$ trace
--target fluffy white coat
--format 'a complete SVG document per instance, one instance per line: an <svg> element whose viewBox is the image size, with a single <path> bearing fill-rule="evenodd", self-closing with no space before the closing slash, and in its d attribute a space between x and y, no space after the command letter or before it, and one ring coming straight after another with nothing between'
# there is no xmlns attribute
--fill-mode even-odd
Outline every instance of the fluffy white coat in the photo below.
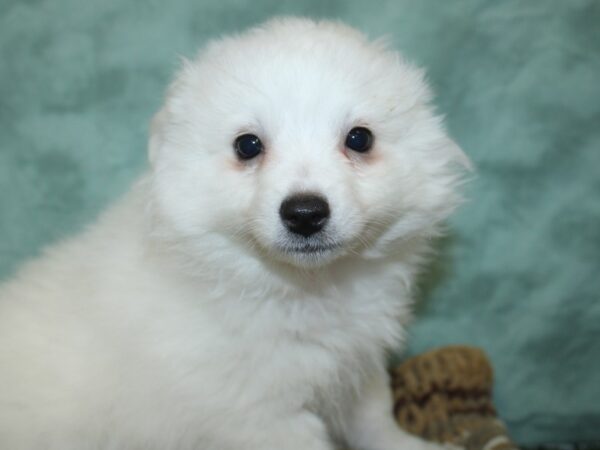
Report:
<svg viewBox="0 0 600 450"><path fill-rule="evenodd" d="M421 72L403 61L398 54L341 24L280 18L237 36L212 41L193 61L185 61L153 123L150 140L150 167L128 194L82 234L49 249L0 288L0 448L15 450L159 449L248 450L330 450L343 443L364 450L419 450L433 446L401 432L393 421L385 363L388 350L399 348L409 314L411 285L442 222L459 202L456 190L466 158L448 137L429 105L430 97ZM335 248L299 253L285 249L289 236L278 214L283 198L298 192L315 192L327 199L332 212L323 238ZM250 161L240 161L231 144L243 132L261 136L265 152ZM371 129L375 146L361 155L343 146L346 133L356 125Z"/></svg>

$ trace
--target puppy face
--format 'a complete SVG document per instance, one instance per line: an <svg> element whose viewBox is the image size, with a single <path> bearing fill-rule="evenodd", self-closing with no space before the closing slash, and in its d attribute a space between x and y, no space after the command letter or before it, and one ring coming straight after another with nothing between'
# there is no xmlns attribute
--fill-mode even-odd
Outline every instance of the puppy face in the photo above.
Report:
<svg viewBox="0 0 600 450"><path fill-rule="evenodd" d="M463 154L445 135L438 120L429 109L429 95L420 72L404 63L398 55L368 40L358 32L337 24L292 19L270 22L245 34L211 43L192 63L187 61L167 94L166 104L155 120L149 150L153 167L154 201L158 214L179 239L196 244L211 235L265 256L300 266L321 266L345 255L379 256L393 252L399 243L416 235L430 235L458 202L454 189L459 176L457 166L469 164Z"/></svg>

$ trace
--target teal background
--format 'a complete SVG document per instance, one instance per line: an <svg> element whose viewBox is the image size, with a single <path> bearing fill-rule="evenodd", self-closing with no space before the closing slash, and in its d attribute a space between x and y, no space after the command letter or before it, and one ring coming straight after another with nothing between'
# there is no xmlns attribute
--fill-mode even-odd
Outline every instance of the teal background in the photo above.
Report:
<svg viewBox="0 0 600 450"><path fill-rule="evenodd" d="M357 1L183 0L160 1L0 0L0 277L8 277L24 259L36 254L41 246L76 232L125 189L145 163L147 123L160 103L165 86L178 63L177 55L191 56L206 39L237 30L277 14L297 14L341 19L375 36L386 35L411 60L425 67L436 92L438 109L447 116L449 131L477 165L478 172L468 187L469 201L452 221L450 235L440 242L440 257L423 283L418 321L412 329L412 353L447 343L468 343L483 347L492 359L497 375L496 402L518 443L600 441L600 1L591 0L517 1L431 0L364 2Z"/></svg>

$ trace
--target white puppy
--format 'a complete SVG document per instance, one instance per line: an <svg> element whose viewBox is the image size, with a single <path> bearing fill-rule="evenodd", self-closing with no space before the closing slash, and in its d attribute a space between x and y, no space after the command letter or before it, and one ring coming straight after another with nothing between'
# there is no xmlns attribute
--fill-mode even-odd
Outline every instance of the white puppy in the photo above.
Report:
<svg viewBox="0 0 600 450"><path fill-rule="evenodd" d="M49 249L42 258L30 263L0 289L0 448L13 450L164 449L241 450L330 450L341 444L365 450L417 450L434 446L404 433L393 422L385 352L399 347L409 315L411 285L429 250L429 241L459 201L456 188L467 159L448 138L429 104L430 96L421 72L406 64L398 54L340 24L299 19L274 20L240 35L215 41L182 68L153 124L150 141L150 168L132 190L83 234Z"/></svg>

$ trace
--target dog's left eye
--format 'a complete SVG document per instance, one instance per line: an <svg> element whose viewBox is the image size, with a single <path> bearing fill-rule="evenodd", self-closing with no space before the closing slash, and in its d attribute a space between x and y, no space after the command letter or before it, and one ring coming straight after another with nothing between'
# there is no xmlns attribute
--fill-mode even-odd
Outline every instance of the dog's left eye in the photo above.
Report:
<svg viewBox="0 0 600 450"><path fill-rule="evenodd" d="M243 134L245 135L238 136L234 142L234 146L236 153L240 159L246 160L251 159L257 156L261 153L263 149L263 145L260 139L256 135L250 134Z"/></svg>
<svg viewBox="0 0 600 450"><path fill-rule="evenodd" d="M373 141L373 137L372 132L368 129L364 127L355 127L347 134L345 142L346 147L357 152L362 153L369 151L372 146Z"/></svg>

